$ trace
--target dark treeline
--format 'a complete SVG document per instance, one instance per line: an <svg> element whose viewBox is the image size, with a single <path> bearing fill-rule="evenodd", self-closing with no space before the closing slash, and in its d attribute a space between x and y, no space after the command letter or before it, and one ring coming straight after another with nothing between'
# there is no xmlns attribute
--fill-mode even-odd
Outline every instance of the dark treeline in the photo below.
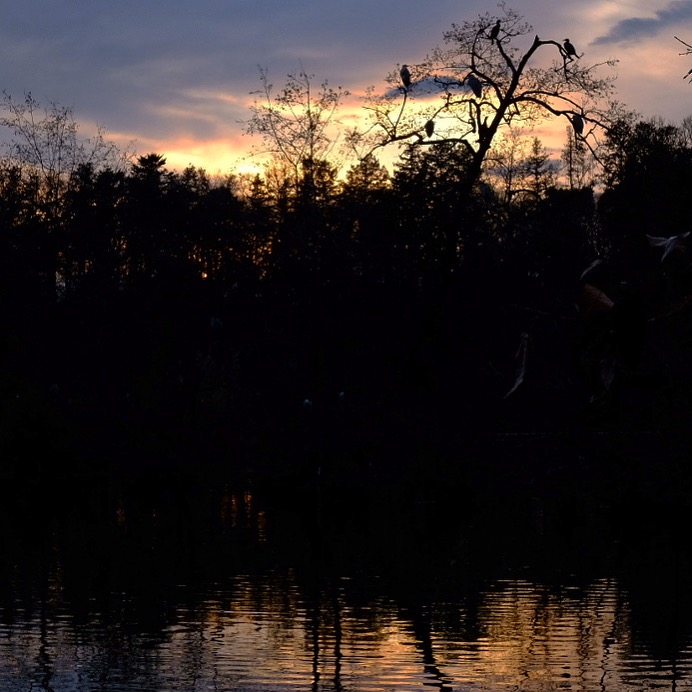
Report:
<svg viewBox="0 0 692 692"><path fill-rule="evenodd" d="M683 243L654 247L647 236L672 237L692 229L689 192L692 175L692 143L685 128L654 122L623 122L609 131L602 188L560 184L535 143L519 189L489 177L468 194L462 182L469 159L462 146L446 143L425 149L410 147L391 176L372 156L351 168L342 180L329 162L305 160L296 184L259 177L213 178L197 167L171 173L163 156L149 153L126 168L82 162L57 181L9 155L0 168L0 453L3 474L37 477L138 467L256 469L275 464L320 464L324 458L365 468L375 459L433 450L460 452L494 435L623 430L666 436L671 447L684 449L690 412L690 267ZM460 239L449 274L449 238Z"/></svg>

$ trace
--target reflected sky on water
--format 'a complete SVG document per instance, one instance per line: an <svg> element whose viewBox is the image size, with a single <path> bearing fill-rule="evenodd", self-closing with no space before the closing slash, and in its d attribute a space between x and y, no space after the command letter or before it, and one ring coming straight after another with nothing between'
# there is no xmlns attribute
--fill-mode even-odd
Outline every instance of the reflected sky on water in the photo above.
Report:
<svg viewBox="0 0 692 692"><path fill-rule="evenodd" d="M679 543L679 531L666 522L632 533L614 531L599 508L577 508L534 495L509 507L495 503L466 512L411 486L394 495L372 488L356 497L349 493L266 493L255 488L164 486L157 483L148 488L121 485L96 488L49 510L30 495L4 506L0 582L0 690L170 690L354 690L670 690L692 689L692 656L687 549Z"/></svg>

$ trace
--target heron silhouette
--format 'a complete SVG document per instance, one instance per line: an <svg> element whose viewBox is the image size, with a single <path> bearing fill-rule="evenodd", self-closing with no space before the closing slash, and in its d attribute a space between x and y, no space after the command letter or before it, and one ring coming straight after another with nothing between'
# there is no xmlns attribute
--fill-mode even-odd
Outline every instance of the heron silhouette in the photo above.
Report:
<svg viewBox="0 0 692 692"><path fill-rule="evenodd" d="M475 75L471 73L465 78L465 82L471 89L476 97L479 98L482 96L482 91L483 87L481 82Z"/></svg>
<svg viewBox="0 0 692 692"><path fill-rule="evenodd" d="M622 390L640 365L646 346L647 320L640 291L626 281L617 282L610 269L602 260L596 260L581 274L576 302L582 325L582 332L577 351L579 368L586 381L591 395L590 402L598 407L606 406L614 415L625 401Z"/></svg>
<svg viewBox="0 0 692 692"><path fill-rule="evenodd" d="M681 234L674 235L669 237L656 237L647 234L647 238L651 247L664 247L661 260L662 263L671 253L681 253L686 251L687 247L687 239L690 234L690 230Z"/></svg>

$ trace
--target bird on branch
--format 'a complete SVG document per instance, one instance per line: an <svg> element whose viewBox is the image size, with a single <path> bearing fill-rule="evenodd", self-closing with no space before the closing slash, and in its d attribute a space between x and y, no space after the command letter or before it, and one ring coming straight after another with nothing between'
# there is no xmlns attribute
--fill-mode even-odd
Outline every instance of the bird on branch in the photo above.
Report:
<svg viewBox="0 0 692 692"><path fill-rule="evenodd" d="M411 74L408 65L404 63L400 70L400 77L403 84L406 90L410 89L411 83Z"/></svg>
<svg viewBox="0 0 692 692"><path fill-rule="evenodd" d="M482 92L483 87L481 82L475 75L471 73L465 78L464 82L470 87L474 94L477 98L481 98Z"/></svg>
<svg viewBox="0 0 692 692"><path fill-rule="evenodd" d="M573 44L571 43L569 38L565 38L563 43L565 54L572 62L575 58L579 59L581 57L577 53L575 48Z"/></svg>
<svg viewBox="0 0 692 692"><path fill-rule="evenodd" d="M571 121L576 135L581 136L584 130L584 122L582 118L579 114L573 114Z"/></svg>

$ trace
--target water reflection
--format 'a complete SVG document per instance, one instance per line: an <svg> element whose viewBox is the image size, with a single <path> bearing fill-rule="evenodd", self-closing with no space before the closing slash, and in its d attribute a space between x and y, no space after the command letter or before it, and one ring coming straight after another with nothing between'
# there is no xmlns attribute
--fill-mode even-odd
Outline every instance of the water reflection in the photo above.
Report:
<svg viewBox="0 0 692 692"><path fill-rule="evenodd" d="M33 494L4 498L0 580L0 690L317 690L607 690L692 689L692 650L687 589L689 570L680 537L660 525L631 537L603 537L599 517L566 528L551 506L535 496L506 515L499 509L466 515L407 490L396 497L371 488L360 497L321 496L321 506L286 491L282 499L248 488L153 482L99 486L77 496L45 498L38 505Z"/></svg>

